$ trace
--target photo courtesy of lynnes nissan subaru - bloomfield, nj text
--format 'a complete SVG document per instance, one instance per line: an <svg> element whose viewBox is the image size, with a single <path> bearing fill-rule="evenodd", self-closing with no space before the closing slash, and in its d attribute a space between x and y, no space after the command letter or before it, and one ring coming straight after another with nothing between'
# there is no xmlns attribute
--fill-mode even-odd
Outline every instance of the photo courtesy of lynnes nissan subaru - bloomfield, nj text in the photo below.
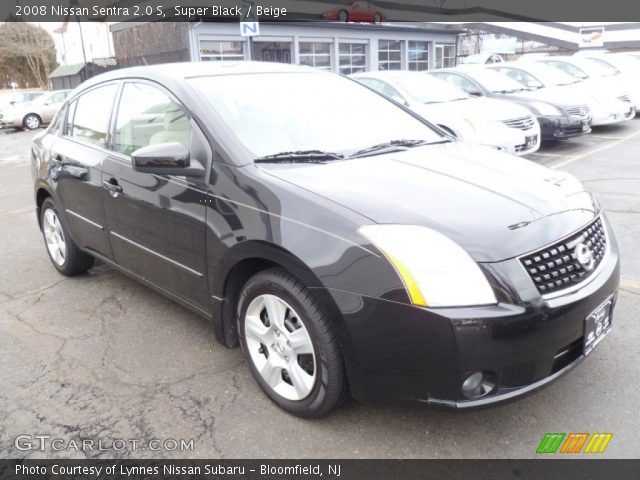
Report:
<svg viewBox="0 0 640 480"><path fill-rule="evenodd" d="M267 396L284 410L303 417L321 416L350 397L365 402L409 403L462 409L492 405L519 397L551 382L582 361L611 328L619 278L618 250L611 228L596 199L570 174L549 169L489 147L462 143L405 107L351 79L307 67L253 62L204 63L127 68L94 77L70 94L50 126L32 141L32 163L38 219L53 266L64 275L82 275L98 259L141 281L212 321L218 340L228 347L241 346L253 377Z"/></svg>

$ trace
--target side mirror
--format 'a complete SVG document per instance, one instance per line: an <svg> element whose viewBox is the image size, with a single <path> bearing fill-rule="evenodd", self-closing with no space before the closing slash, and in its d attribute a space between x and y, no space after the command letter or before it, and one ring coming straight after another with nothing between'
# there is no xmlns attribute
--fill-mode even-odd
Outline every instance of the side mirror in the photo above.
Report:
<svg viewBox="0 0 640 480"><path fill-rule="evenodd" d="M468 94L475 97L479 97L483 95L481 91L477 89L473 88L469 88L465 90Z"/></svg>
<svg viewBox="0 0 640 480"><path fill-rule="evenodd" d="M544 87L542 86L544 85L540 82L536 80L531 80L527 82L527 86L530 88L536 88L536 89Z"/></svg>
<svg viewBox="0 0 640 480"><path fill-rule="evenodd" d="M190 152L185 146L177 142L170 142L143 147L133 152L131 156L131 162L133 170L145 173L160 175L171 175L191 177L200 177L204 176L204 167L198 162L190 159Z"/></svg>

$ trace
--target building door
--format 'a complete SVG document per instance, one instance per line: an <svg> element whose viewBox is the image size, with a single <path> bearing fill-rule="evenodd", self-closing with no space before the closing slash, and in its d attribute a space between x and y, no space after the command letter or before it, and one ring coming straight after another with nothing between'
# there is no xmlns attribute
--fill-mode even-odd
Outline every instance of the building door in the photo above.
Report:
<svg viewBox="0 0 640 480"><path fill-rule="evenodd" d="M435 44L435 68L449 68L455 66L455 45L451 44Z"/></svg>

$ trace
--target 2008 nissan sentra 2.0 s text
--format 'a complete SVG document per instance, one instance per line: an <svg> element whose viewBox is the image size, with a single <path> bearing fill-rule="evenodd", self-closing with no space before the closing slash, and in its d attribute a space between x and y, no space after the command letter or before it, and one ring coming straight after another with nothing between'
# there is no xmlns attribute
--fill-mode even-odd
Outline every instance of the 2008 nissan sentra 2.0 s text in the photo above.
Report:
<svg viewBox="0 0 640 480"><path fill-rule="evenodd" d="M95 257L138 279L213 321L219 341L230 347L241 345L253 376L266 395L286 411L302 416L321 416L350 396L363 401L409 402L460 408L483 406L518 397L552 381L582 360L610 329L619 278L619 259L614 235L597 202L574 177L488 148L461 144L402 107L350 79L304 67L246 62L155 66L118 70L91 79L71 94L50 127L33 141L32 156L38 217L49 256L62 275L78 275L90 269Z"/></svg>

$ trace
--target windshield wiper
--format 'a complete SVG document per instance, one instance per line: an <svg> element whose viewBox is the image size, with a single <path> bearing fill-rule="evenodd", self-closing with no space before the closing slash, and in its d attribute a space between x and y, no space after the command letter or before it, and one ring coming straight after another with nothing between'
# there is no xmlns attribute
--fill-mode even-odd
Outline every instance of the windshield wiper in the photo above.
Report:
<svg viewBox="0 0 640 480"><path fill-rule="evenodd" d="M501 90L497 90L492 93L506 94L509 94L518 92L526 90L527 89L521 88L523 89L519 89Z"/></svg>
<svg viewBox="0 0 640 480"><path fill-rule="evenodd" d="M319 150L301 150L299 151L287 151L261 157L254 160L255 163L288 163L301 162L312 163L323 163L327 161L344 159L343 155L331 152L327 152Z"/></svg>
<svg viewBox="0 0 640 480"><path fill-rule="evenodd" d="M348 156L348 158L356 158L371 155L388 153L398 151L403 151L409 148L425 145L429 145L439 143L445 143L451 140L445 139L439 141L429 142L425 140L403 139L399 139L375 145L358 151Z"/></svg>

